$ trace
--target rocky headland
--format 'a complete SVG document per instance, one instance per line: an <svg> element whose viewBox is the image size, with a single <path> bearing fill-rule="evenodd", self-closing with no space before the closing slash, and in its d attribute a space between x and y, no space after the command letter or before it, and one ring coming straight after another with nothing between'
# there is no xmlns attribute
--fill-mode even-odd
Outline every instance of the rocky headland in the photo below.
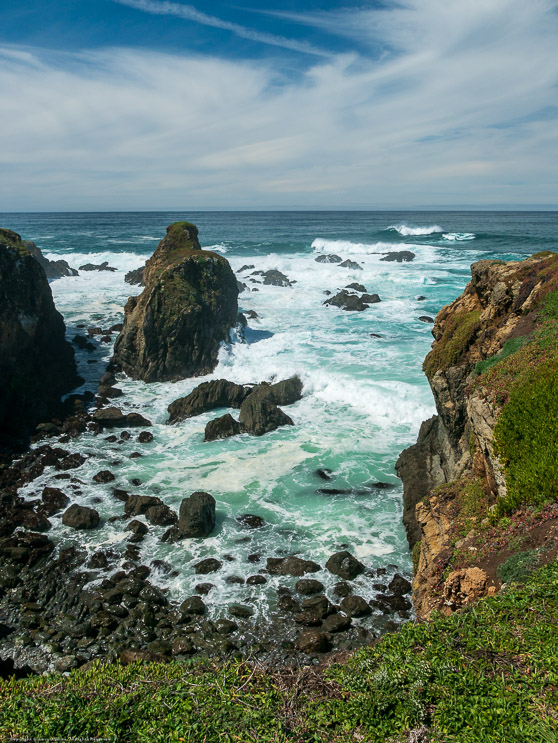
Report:
<svg viewBox="0 0 558 743"><path fill-rule="evenodd" d="M238 289L236 279L226 259L215 253L201 249L197 227L187 222L179 222L168 226L166 235L159 244L153 256L147 261L141 279L145 287L139 297L130 297L125 307L124 326L114 345L113 368L122 370L130 377L148 382L171 381L209 373L215 368L220 343L227 340L238 318Z"/></svg>
<svg viewBox="0 0 558 743"><path fill-rule="evenodd" d="M437 407L437 415L423 423L416 444L402 453L396 466L404 485L404 521L415 564L413 599L418 617L428 617L434 608L449 613L481 596L497 592L506 579L506 566L515 554L536 564L553 559L558 545L556 496L558 492L556 401L558 397L558 255L546 251L519 262L484 260L471 265L472 279L461 296L439 312L433 329L434 345L423 363Z"/></svg>

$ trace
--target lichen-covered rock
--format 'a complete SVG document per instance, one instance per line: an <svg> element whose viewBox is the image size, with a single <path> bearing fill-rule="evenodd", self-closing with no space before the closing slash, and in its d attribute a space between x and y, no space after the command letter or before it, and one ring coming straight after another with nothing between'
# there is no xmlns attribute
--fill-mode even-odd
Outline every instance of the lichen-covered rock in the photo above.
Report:
<svg viewBox="0 0 558 743"><path fill-rule="evenodd" d="M9 230L0 230L0 380L0 437L6 443L14 438L24 438L30 434L38 423L49 419L59 411L60 397L79 383L72 349L65 339L65 327L61 316L56 310L44 270L17 234Z"/></svg>
<svg viewBox="0 0 558 743"><path fill-rule="evenodd" d="M226 259L215 253L200 249L196 226L186 222L177 222L167 227L167 233L146 265L144 272L145 289L139 297L131 297L126 305L124 326L115 343L113 363L132 377L149 382L176 380L211 372L216 367L219 344L228 339L230 330L236 325L238 312L236 279Z"/></svg>

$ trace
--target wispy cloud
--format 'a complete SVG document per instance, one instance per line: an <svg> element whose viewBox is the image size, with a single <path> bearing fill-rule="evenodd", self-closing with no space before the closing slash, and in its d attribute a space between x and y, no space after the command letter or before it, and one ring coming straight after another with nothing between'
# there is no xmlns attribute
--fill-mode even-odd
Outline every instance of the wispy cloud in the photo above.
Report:
<svg viewBox="0 0 558 743"><path fill-rule="evenodd" d="M244 39L268 45L279 47L306 54L318 56L330 56L328 52L322 50L307 42L290 39L280 36L263 32L201 12L193 6L165 0L113 0L119 4L155 15L169 15L200 24L228 31Z"/></svg>
<svg viewBox="0 0 558 743"><path fill-rule="evenodd" d="M315 60L295 78L287 77L278 86L276 61L243 61L110 48L67 57L8 47L0 65L0 95L4 104L0 136L0 169L11 176L0 180L0 209L64 208L287 207L299 202L326 207L438 204L553 203L558 195L558 130L554 113L558 104L558 16L551 0L470 0L464 12L462 0L409 0L375 16L356 10L345 18L363 34L366 23L374 25L370 35L382 33L391 52L382 59L355 54Z"/></svg>

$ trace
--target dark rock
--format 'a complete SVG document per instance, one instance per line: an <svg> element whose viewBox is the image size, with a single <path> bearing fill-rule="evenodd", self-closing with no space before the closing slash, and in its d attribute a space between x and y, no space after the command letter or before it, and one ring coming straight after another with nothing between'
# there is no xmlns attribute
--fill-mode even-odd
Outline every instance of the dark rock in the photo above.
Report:
<svg viewBox="0 0 558 743"><path fill-rule="evenodd" d="M108 260L100 264L95 264L89 263L79 267L79 270L86 271L103 271L116 272L117 269L108 265Z"/></svg>
<svg viewBox="0 0 558 743"><path fill-rule="evenodd" d="M92 479L97 483L107 483L112 482L116 479L113 473L107 470L104 470L97 473Z"/></svg>
<svg viewBox="0 0 558 743"><path fill-rule="evenodd" d="M294 617L295 622L298 624L311 627L317 627L322 625L322 619L315 614L309 611L305 611L297 614Z"/></svg>
<svg viewBox="0 0 558 743"><path fill-rule="evenodd" d="M321 568L317 563L293 556L278 558L268 558L266 566L269 573L276 575L288 575L300 577L308 573L318 572Z"/></svg>
<svg viewBox="0 0 558 743"><path fill-rule="evenodd" d="M230 634L238 629L238 625L233 621L225 619L218 619L215 623L215 627L218 633L224 635Z"/></svg>
<svg viewBox="0 0 558 743"><path fill-rule="evenodd" d="M195 584L194 590L198 593L202 595L207 595L215 587L213 584L207 583L201 583L196 585Z"/></svg>
<svg viewBox="0 0 558 743"><path fill-rule="evenodd" d="M125 417L126 421L126 425L132 427L149 427L153 424L147 419L138 413L128 413Z"/></svg>
<svg viewBox="0 0 558 743"><path fill-rule="evenodd" d="M200 615L204 615L206 612L206 605L199 596L193 596L183 601L180 607L181 612L185 614Z"/></svg>
<svg viewBox="0 0 558 743"><path fill-rule="evenodd" d="M403 595L411 593L412 589L412 584L400 574L396 573L393 578L389 584L389 588L391 592L397 595Z"/></svg>
<svg viewBox="0 0 558 743"><path fill-rule="evenodd" d="M222 566L222 562L214 558L206 558L198 563L194 566L194 570L196 574L209 574L218 571Z"/></svg>
<svg viewBox="0 0 558 743"><path fill-rule="evenodd" d="M320 468L315 471L315 474L322 479L328 481L332 479L333 479L333 474L331 470L326 468Z"/></svg>
<svg viewBox="0 0 558 743"><path fill-rule="evenodd" d="M302 652L307 654L320 653L324 653L329 651L331 647L329 636L327 633L314 630L309 630L301 634L296 643L297 648Z"/></svg>
<svg viewBox="0 0 558 743"><path fill-rule="evenodd" d="M347 495L353 492L351 489L329 488L320 488L315 491L318 493L328 495Z"/></svg>
<svg viewBox="0 0 558 743"><path fill-rule="evenodd" d="M174 423L220 407L228 407L239 408L244 400L251 392L251 388L221 379L202 383L188 395L175 401L167 407L170 415L169 423Z"/></svg>
<svg viewBox="0 0 558 743"><path fill-rule="evenodd" d="M147 583L141 591L140 590L139 598L143 601L148 604L152 604L160 606L166 606L168 603L168 601L161 590Z"/></svg>
<svg viewBox="0 0 558 743"><path fill-rule="evenodd" d="M422 295L420 296L418 296L416 301L424 301L428 298L426 296Z"/></svg>
<svg viewBox="0 0 558 743"><path fill-rule="evenodd" d="M287 287L292 286L295 282L288 279L284 274L277 270L269 270L266 272L262 273L264 285L270 285L283 287Z"/></svg>
<svg viewBox="0 0 558 743"><path fill-rule="evenodd" d="M334 254L330 255L320 255L316 257L315 261L319 263L342 263L342 258Z"/></svg>
<svg viewBox="0 0 558 743"><path fill-rule="evenodd" d="M72 340L73 344L77 346L79 349L84 350L91 351L95 349L95 345L92 343L84 336L77 334Z"/></svg>
<svg viewBox="0 0 558 743"><path fill-rule="evenodd" d="M274 430L283 425L294 425L290 417L283 412L277 405L274 398L274 394L269 385L261 385L254 390L245 400L242 404L240 409L239 422L245 431L254 435L259 436Z"/></svg>
<svg viewBox="0 0 558 743"><path fill-rule="evenodd" d="M362 301L368 304L373 304L381 302L379 295L375 293L373 294L364 293L360 297Z"/></svg>
<svg viewBox="0 0 558 743"><path fill-rule="evenodd" d="M66 261L61 259L54 261L47 259L43 256L42 251L31 241L21 241L22 246L40 265L43 269L47 278L52 280L63 277L70 276L78 276L78 271L70 267ZM11 235L19 237L16 233L1 229L0 233L10 232ZM2 234L0 234L0 244L2 244Z"/></svg>
<svg viewBox="0 0 558 743"><path fill-rule="evenodd" d="M249 319L257 319L260 317L259 316L256 311L252 310L248 310L250 311L245 312L245 316Z"/></svg>
<svg viewBox="0 0 558 743"><path fill-rule="evenodd" d="M240 618L247 618L251 617L254 613L254 609L250 606L239 604L231 604L229 607L229 615Z"/></svg>
<svg viewBox="0 0 558 743"><path fill-rule="evenodd" d="M125 666L141 661L144 663L160 663L167 662L167 659L163 656L146 650L126 649L119 656L120 663Z"/></svg>
<svg viewBox="0 0 558 743"><path fill-rule="evenodd" d="M339 597L346 597L352 594L352 587L348 583L344 582L339 582L334 585L333 590L335 595Z"/></svg>
<svg viewBox="0 0 558 743"><path fill-rule="evenodd" d="M173 639L172 646L172 656L181 655L190 655L195 652L194 646L193 646L191 641L186 637L177 637Z"/></svg>
<svg viewBox="0 0 558 743"><path fill-rule="evenodd" d="M83 465L87 458L78 453L74 453L59 460L55 464L55 468L58 470L66 471L77 468Z"/></svg>
<svg viewBox="0 0 558 743"><path fill-rule="evenodd" d="M369 333L370 337L377 338L382 338L383 336L381 334L375 333Z"/></svg>
<svg viewBox="0 0 558 743"><path fill-rule="evenodd" d="M152 433L148 431L141 431L138 437L138 442L141 443L149 443L153 441L154 437Z"/></svg>
<svg viewBox="0 0 558 743"><path fill-rule="evenodd" d="M387 490L395 488L397 486L393 483L390 483L377 481L375 482L370 484L370 487L377 489L383 490Z"/></svg>
<svg viewBox="0 0 558 743"><path fill-rule="evenodd" d="M350 289L361 293L365 293L367 291L365 286L361 284L355 282L350 284L345 287L346 289Z"/></svg>
<svg viewBox="0 0 558 743"><path fill-rule="evenodd" d="M332 633L342 632L348 630L352 623L351 618L339 613L334 613L323 620L322 629L327 632Z"/></svg>
<svg viewBox="0 0 558 743"><path fill-rule="evenodd" d="M123 396L123 392L121 389L110 386L100 385L97 393L100 398L105 398L109 399L116 398Z"/></svg>
<svg viewBox="0 0 558 743"><path fill-rule="evenodd" d="M165 526L176 524L178 519L176 513L165 504L161 503L156 505L155 505L148 508L145 513L146 518L152 525Z"/></svg>
<svg viewBox="0 0 558 743"><path fill-rule="evenodd" d="M205 428L204 441L208 442L225 438L237 435L243 432L243 428L239 422L234 419L229 413L224 415L207 423Z"/></svg>
<svg viewBox="0 0 558 743"><path fill-rule="evenodd" d="M322 619L332 612L332 606L331 604L325 595L316 595L302 601L302 609L313 614L321 619Z"/></svg>
<svg viewBox="0 0 558 743"><path fill-rule="evenodd" d="M113 488L112 493L114 497L118 500L125 502L129 499L129 494L124 490L116 488Z"/></svg>
<svg viewBox="0 0 558 743"><path fill-rule="evenodd" d="M434 318L424 315L418 318L419 321L426 323L434 323Z"/></svg>
<svg viewBox="0 0 558 743"><path fill-rule="evenodd" d="M347 551L342 551L332 555L328 560L325 567L332 573L340 577L344 580L352 580L364 571L365 566Z"/></svg>
<svg viewBox="0 0 558 743"><path fill-rule="evenodd" d="M267 389L270 391L274 401L278 405L290 405L301 399L302 397L303 384L299 377L295 376L271 385Z"/></svg>
<svg viewBox="0 0 558 743"><path fill-rule="evenodd" d="M197 491L188 498L183 499L180 507L178 525L179 530L184 537L201 538L209 536L215 527L215 511L216 501L210 494L203 492Z"/></svg>
<svg viewBox="0 0 558 743"><path fill-rule="evenodd" d="M240 268L238 272L242 272L246 270L251 270L255 268L255 266L250 264L251 265L244 265Z"/></svg>
<svg viewBox="0 0 558 743"><path fill-rule="evenodd" d="M130 459L135 459L140 458L144 455L139 452L132 452L129 456Z"/></svg>
<svg viewBox="0 0 558 743"><path fill-rule="evenodd" d="M341 601L340 607L343 612L350 617L362 617L370 614L370 608L367 602L361 596L348 596Z"/></svg>
<svg viewBox="0 0 558 743"><path fill-rule="evenodd" d="M386 606L392 611L406 611L411 609L412 605L410 601L403 596L397 595L389 596L391 595L378 594L376 599L381 605Z"/></svg>
<svg viewBox="0 0 558 743"><path fill-rule="evenodd" d="M279 610L293 613L300 612L300 603L289 594L284 594L279 596L277 604Z"/></svg>
<svg viewBox="0 0 558 743"><path fill-rule="evenodd" d="M96 411L92 417L93 421L105 428L122 427L126 426L126 418L122 411L115 407L108 407Z"/></svg>
<svg viewBox="0 0 558 743"><path fill-rule="evenodd" d="M262 585L267 583L267 579L264 576L260 575L251 575L253 576L249 576L246 580L246 584L249 585Z"/></svg>
<svg viewBox="0 0 558 743"><path fill-rule="evenodd" d="M259 563L261 560L261 555L258 553L253 553L249 555L248 554L247 561L250 563Z"/></svg>
<svg viewBox="0 0 558 743"><path fill-rule="evenodd" d="M126 526L125 530L130 531L134 534L143 536L148 533L148 529L147 525L142 522L138 520L133 520Z"/></svg>
<svg viewBox="0 0 558 743"><path fill-rule="evenodd" d="M340 292L324 302L325 305L337 307L346 311L365 311L369 306L356 294L351 294L345 290L340 291Z"/></svg>
<svg viewBox="0 0 558 743"><path fill-rule="evenodd" d="M319 581L312 579L302 579L297 582L295 586L295 590L299 593L303 595L311 595L319 593L324 590L324 585Z"/></svg>
<svg viewBox="0 0 558 743"><path fill-rule="evenodd" d="M159 498L152 496L130 495L125 502L125 512L127 516L133 516L144 515L151 507L163 505L163 503Z"/></svg>
<svg viewBox="0 0 558 743"><path fill-rule="evenodd" d="M245 584L245 579L240 576L232 575L225 578L225 582L230 585L241 585Z"/></svg>
<svg viewBox="0 0 558 743"><path fill-rule="evenodd" d="M257 529L262 528L266 524L265 520L261 517L256 515L250 514L243 514L236 517L236 521L243 526L249 529Z"/></svg>
<svg viewBox="0 0 558 743"><path fill-rule="evenodd" d="M114 345L114 363L131 377L149 382L160 381L171 381L210 372L215 368L220 343L228 339L231 328L235 326L238 312L236 279L226 259L215 253L202 250L198 240L196 226L186 222L177 222L167 227L167 233L146 265L144 273L145 288L140 296L130 298L125 308L124 326Z"/></svg>
<svg viewBox="0 0 558 743"><path fill-rule="evenodd" d="M361 266L357 263L351 260L346 260L338 265L341 267L345 267L348 268L352 270L362 270L362 266Z"/></svg>
<svg viewBox="0 0 558 743"><path fill-rule="evenodd" d="M125 278L125 282L131 285L135 285L144 286L144 267L140 267L140 268L132 270L126 273ZM121 328L118 329L121 330Z"/></svg>
<svg viewBox="0 0 558 743"><path fill-rule="evenodd" d="M46 514L50 516L60 511L68 504L70 499L60 490L56 488L45 487L42 492L41 498L44 505L44 510Z"/></svg>
<svg viewBox="0 0 558 743"><path fill-rule="evenodd" d="M77 529L91 529L98 526L100 519L99 513L94 509L87 507L74 504L64 512L62 519L62 523L67 526Z"/></svg>
<svg viewBox="0 0 558 743"><path fill-rule="evenodd" d="M244 292L248 288L246 284L237 280L236 283L237 289L239 294Z"/></svg>
<svg viewBox="0 0 558 743"><path fill-rule="evenodd" d="M379 260L381 261L394 262L408 262L412 261L415 257L414 253L410 251L394 251L383 255L385 256Z"/></svg>

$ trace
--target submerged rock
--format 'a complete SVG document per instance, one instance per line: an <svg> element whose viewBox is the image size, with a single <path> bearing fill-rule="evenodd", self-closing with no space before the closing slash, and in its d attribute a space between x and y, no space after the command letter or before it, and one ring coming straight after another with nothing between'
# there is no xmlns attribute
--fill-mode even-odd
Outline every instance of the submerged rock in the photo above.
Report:
<svg viewBox="0 0 558 743"><path fill-rule="evenodd" d="M124 326L115 343L113 362L133 378L149 382L160 381L172 381L210 372L215 368L220 343L228 339L230 330L236 325L238 311L236 279L226 259L215 253L200 249L196 226L186 222L177 222L167 227L167 233L146 265L144 273L145 289L139 297L131 297L126 305Z"/></svg>

